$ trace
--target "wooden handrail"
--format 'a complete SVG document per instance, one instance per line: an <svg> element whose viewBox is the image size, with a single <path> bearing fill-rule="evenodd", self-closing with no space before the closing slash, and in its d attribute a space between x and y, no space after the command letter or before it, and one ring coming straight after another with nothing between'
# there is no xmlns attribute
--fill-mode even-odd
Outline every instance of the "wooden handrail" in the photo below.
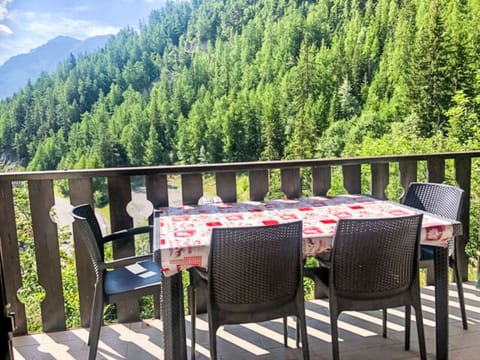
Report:
<svg viewBox="0 0 480 360"><path fill-rule="evenodd" d="M476 151L460 152L449 152L429 154L391 155L360 157L298 160L261 161L251 162L220 163L206 164L184 165L174 165L139 167L107 168L97 169L61 170L46 171L14 172L0 173L0 181L44 180L73 179L112 176L133 176L155 174L163 174L167 175L174 174L202 173L230 171L246 171L266 169L295 168L302 167L325 166L339 166L361 164L392 163L404 161L414 161L439 160L480 157L480 150Z"/></svg>

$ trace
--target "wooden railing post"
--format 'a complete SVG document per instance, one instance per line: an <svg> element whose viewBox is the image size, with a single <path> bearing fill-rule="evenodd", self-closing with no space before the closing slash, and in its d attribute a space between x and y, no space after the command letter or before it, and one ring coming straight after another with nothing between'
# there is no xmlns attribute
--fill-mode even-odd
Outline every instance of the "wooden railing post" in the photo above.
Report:
<svg viewBox="0 0 480 360"><path fill-rule="evenodd" d="M287 169L281 169L281 189L287 198L292 199L300 198L301 194L301 185L300 168L289 168Z"/></svg>
<svg viewBox="0 0 480 360"><path fill-rule="evenodd" d="M168 180L166 175L156 174L151 175L147 175L145 180L146 188L146 195L147 199L152 203L154 209L161 207L167 206L169 205L168 188Z"/></svg>
<svg viewBox="0 0 480 360"><path fill-rule="evenodd" d="M428 175L428 180L429 182L438 183L442 183L445 179L445 160L443 159L432 159L427 161Z"/></svg>
<svg viewBox="0 0 480 360"><path fill-rule="evenodd" d="M46 332L66 330L66 323L61 271L58 236L57 225L52 220L50 216L50 211L54 204L53 180L32 180L28 182L33 234L35 245L35 251L39 284L44 288L46 295L41 304L43 330Z"/></svg>
<svg viewBox="0 0 480 360"><path fill-rule="evenodd" d="M269 177L268 170L253 170L249 172L249 180L250 200L255 201L263 201L265 197L269 190Z"/></svg>
<svg viewBox="0 0 480 360"><path fill-rule="evenodd" d="M127 211L126 207L132 198L130 176L108 176L108 189L110 209L110 223L112 232L118 231L124 229L133 227L133 220ZM140 319L139 314L139 305L137 300L126 300L117 302L117 318L120 323L137 321ZM112 243L113 255L115 259L135 255L135 245L131 236L126 238Z"/></svg>
<svg viewBox="0 0 480 360"><path fill-rule="evenodd" d="M345 188L349 194L361 194L361 165L345 165L342 167L343 177L343 184Z"/></svg>
<svg viewBox="0 0 480 360"><path fill-rule="evenodd" d="M0 228L0 246L2 250L4 270L6 297L7 302L11 306L10 311L15 314L15 324L14 335L24 335L28 333L25 306L17 297L17 292L22 286L22 280L20 267L19 250L17 235L15 211L12 189L12 183L9 181L0 181L0 221L2 222Z"/></svg>
<svg viewBox="0 0 480 360"><path fill-rule="evenodd" d="M108 177L108 189L110 209L110 224L112 232L133 227L133 220L126 210L128 203L132 200L131 191L130 176L116 176L114 177ZM113 243L113 252L114 258L120 258L135 255L135 248L131 238L126 238L126 239Z"/></svg>
<svg viewBox="0 0 480 360"><path fill-rule="evenodd" d="M312 192L314 196L325 196L328 192L331 187L331 166L322 166L318 167L312 167Z"/></svg>
<svg viewBox="0 0 480 360"><path fill-rule="evenodd" d="M169 206L168 187L168 180L166 175L156 174L147 175L145 179L147 200L148 200L152 203L154 210L160 207ZM161 301L160 294L154 294L154 312L155 318L161 318ZM153 225L153 213L149 218L149 224ZM151 251L153 246L153 237L150 241Z"/></svg>
<svg viewBox="0 0 480 360"><path fill-rule="evenodd" d="M182 177L182 200L183 204L188 205L193 205L197 204L200 198L203 194L203 184L202 173L197 174L182 174L181 179Z"/></svg>
<svg viewBox="0 0 480 360"><path fill-rule="evenodd" d="M75 221L73 224L73 234L77 275L79 293L81 326L85 327L89 327L90 323L90 316L92 305L95 279L95 275L88 251L82 240L82 234L78 229ZM75 206L87 203L94 207L92 180L90 177L85 179L70 179L69 183L70 201L72 206Z"/></svg>
<svg viewBox="0 0 480 360"><path fill-rule="evenodd" d="M371 173L372 177L371 188L372 195L382 199L386 199L385 190L388 185L389 181L389 163L374 163L371 167Z"/></svg>
<svg viewBox="0 0 480 360"><path fill-rule="evenodd" d="M237 202L236 176L236 172L216 172L216 189L217 195L221 198L223 202Z"/></svg>
<svg viewBox="0 0 480 360"><path fill-rule="evenodd" d="M466 245L469 239L470 219L470 207L471 185L471 158L467 157L456 158L454 163L455 169L455 178L458 185L464 190L464 194L462 208L460 214L460 220L463 226L463 234L457 237L458 247L459 250L457 262L459 262L462 273L462 280L468 280L468 259L465 250Z"/></svg>
<svg viewBox="0 0 480 360"><path fill-rule="evenodd" d="M408 187L410 183L417 181L417 161L406 160L408 161L400 161L399 164L400 178L400 182L403 188L403 192L400 197L399 201L402 201Z"/></svg>

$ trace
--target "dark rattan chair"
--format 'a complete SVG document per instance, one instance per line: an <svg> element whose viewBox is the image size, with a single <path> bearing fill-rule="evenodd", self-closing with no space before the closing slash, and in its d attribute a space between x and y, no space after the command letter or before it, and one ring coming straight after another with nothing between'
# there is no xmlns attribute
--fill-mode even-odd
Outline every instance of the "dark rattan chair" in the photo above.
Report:
<svg viewBox="0 0 480 360"><path fill-rule="evenodd" d="M104 305L114 303L120 300L135 299L147 295L160 294L161 278L161 267L152 261L152 255L135 256L119 259L109 262L104 262L104 244L111 241L121 240L139 234L151 232L151 227L145 226L116 232L103 237L93 210L89 203L73 207L72 213L85 245L91 258L96 275L95 290L91 315L88 343L89 347L89 360L95 359L97 351L100 332L103 319L103 313Z"/></svg>
<svg viewBox="0 0 480 360"><path fill-rule="evenodd" d="M223 325L266 321L282 317L284 318L284 333L286 333L286 324L285 320L287 316L296 316L300 321L303 358L309 360L308 340L306 330L306 323L302 274L303 267L302 254L302 221L292 223L269 226L234 228L212 228L212 238L207 273L198 272L199 278L203 278L208 289L207 302L211 359L217 359L216 333L219 327ZM195 326L196 308L195 291L190 291L192 322L192 359L195 355Z"/></svg>
<svg viewBox="0 0 480 360"><path fill-rule="evenodd" d="M421 183L415 182L410 184L403 201L404 204L421 210L448 218L458 220L459 218L464 191L460 188L445 184L431 183ZM454 237L453 242L453 250L449 258L449 266L453 269L455 276L462 319L463 327L466 331L468 328L464 297L462 279L462 273L459 262L456 261L460 250L458 243ZM433 269L433 258L434 248L430 246L425 246L421 245L420 267L424 267L429 266ZM406 312L407 321L406 326L409 326L410 312L408 308Z"/></svg>
<svg viewBox="0 0 480 360"><path fill-rule="evenodd" d="M413 306L416 314L420 353L422 359L426 359L426 353L423 322L420 298L419 275L419 244L423 214L404 217L375 219L343 219L339 220L334 237L330 264L329 293L333 359L339 359L338 331L337 320L342 311L351 310L360 311L382 309L401 306Z"/></svg>

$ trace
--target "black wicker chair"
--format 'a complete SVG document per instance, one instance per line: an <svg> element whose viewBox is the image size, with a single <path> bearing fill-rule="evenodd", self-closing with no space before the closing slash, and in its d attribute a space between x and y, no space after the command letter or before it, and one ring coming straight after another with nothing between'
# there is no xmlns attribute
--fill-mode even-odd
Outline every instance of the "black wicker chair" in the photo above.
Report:
<svg viewBox="0 0 480 360"><path fill-rule="evenodd" d="M447 218L459 220L459 218L464 191L460 188L445 184L431 183L423 183L415 182L410 184L403 200L403 204ZM449 257L449 266L453 269L455 276L462 319L463 328L467 331L468 327L464 297L462 279L462 273L460 265L456 260L460 251L458 243L454 237L452 244L454 249ZM421 245L420 267L428 267L433 268L433 247ZM406 309L406 326L408 327L410 323L410 309Z"/></svg>
<svg viewBox="0 0 480 360"><path fill-rule="evenodd" d="M337 319L342 311L353 310L357 311L383 309L401 306L413 306L416 314L420 353L422 359L426 359L426 353L419 283L419 244L423 214L404 217L375 219L343 219L339 220L334 237L331 258L329 280L329 293L333 359L339 359L338 331Z"/></svg>
<svg viewBox="0 0 480 360"><path fill-rule="evenodd" d="M302 254L302 221L292 223L269 226L234 228L212 228L212 238L207 273L197 272L197 286L206 285L208 289L207 302L211 359L217 359L216 333L219 327L223 325L265 321L282 317L284 318L284 334L286 334L286 324L285 320L287 316L296 316L300 321L303 358L309 360L308 340L306 330L306 323L302 274L303 267ZM190 301L192 320L192 346L191 350L192 360L195 356L195 330L196 304L195 287L190 293ZM202 278L207 281L198 281Z"/></svg>
<svg viewBox="0 0 480 360"><path fill-rule="evenodd" d="M95 359L97 351L100 332L103 319L103 313L104 305L114 303L120 300L135 299L147 295L160 294L161 286L161 267L152 261L152 254L119 259L109 262L104 262L104 244L111 241L121 240L122 241L137 234L150 233L152 228L148 226L128 229L103 236L93 210L89 203L73 207L72 215L79 230L92 262L96 276L95 289L92 308L88 341L89 349L89 360Z"/></svg>

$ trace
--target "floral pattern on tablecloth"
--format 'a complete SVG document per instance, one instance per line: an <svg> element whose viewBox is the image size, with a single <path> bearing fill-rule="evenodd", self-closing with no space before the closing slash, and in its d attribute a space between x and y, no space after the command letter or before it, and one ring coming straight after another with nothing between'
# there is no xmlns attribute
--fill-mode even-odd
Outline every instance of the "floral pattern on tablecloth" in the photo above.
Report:
<svg viewBox="0 0 480 360"><path fill-rule="evenodd" d="M156 219L155 230L154 249L160 249L164 275L170 276L180 271L194 266L207 267L211 232L212 227L240 227L266 225L272 225L300 220L303 220L303 251L305 258L330 252L332 239L338 220L344 218L372 218L397 217L415 214L419 211L388 201L384 201L361 195L341 195L330 197L312 197L295 200L288 199L259 202L251 201L239 203L219 203L196 206L188 206L168 207L159 209L161 215ZM452 223L424 214L421 239L422 244L447 247L453 233Z"/></svg>

